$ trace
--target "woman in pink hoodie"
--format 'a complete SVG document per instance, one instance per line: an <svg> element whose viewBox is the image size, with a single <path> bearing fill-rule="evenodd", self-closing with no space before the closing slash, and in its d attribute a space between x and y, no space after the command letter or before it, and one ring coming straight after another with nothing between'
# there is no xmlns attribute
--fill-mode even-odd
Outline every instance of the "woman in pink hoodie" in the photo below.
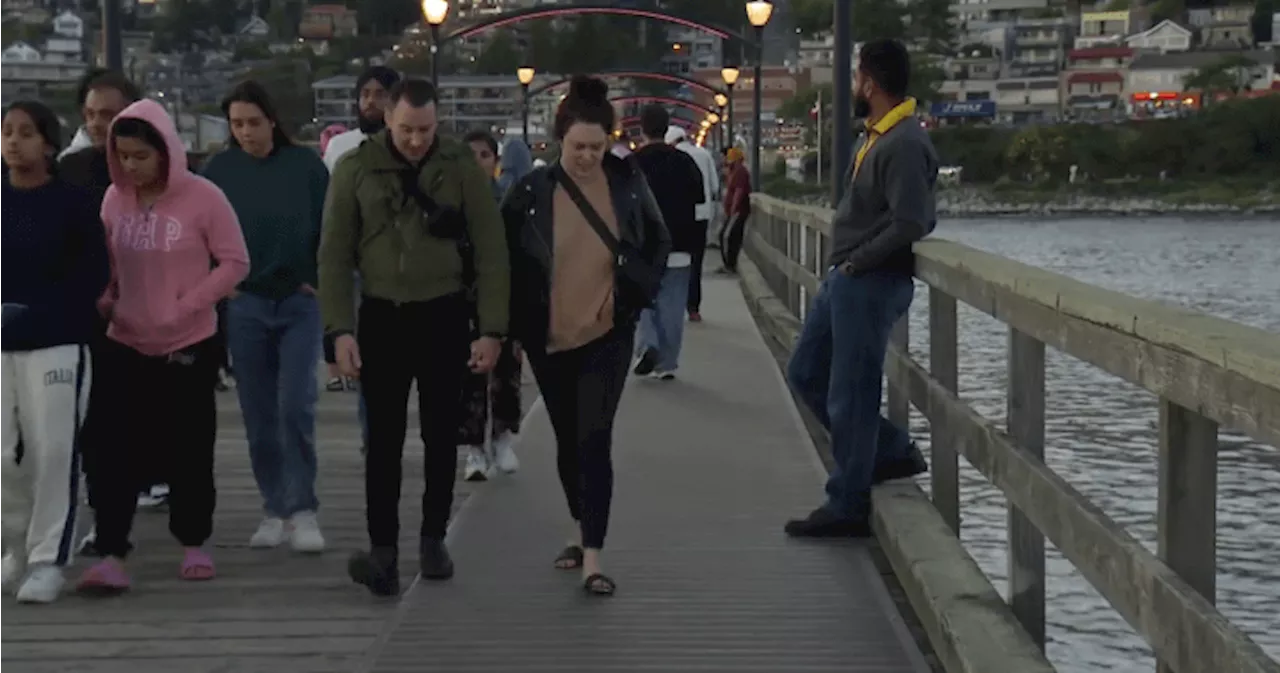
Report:
<svg viewBox="0 0 1280 673"><path fill-rule="evenodd" d="M170 531L185 550L179 576L188 580L210 580L216 572L204 545L211 534L216 499L213 460L216 429L215 384L219 359L215 307L248 274L248 255L237 217L223 193L209 181L188 171L186 152L171 119L158 103L144 99L128 106L113 122L108 137L108 160L112 183L100 208L112 261L112 278L99 306L108 321L107 342L94 370L110 392L103 395L104 444L95 466L97 545L104 558L85 572L80 589L113 592L128 589L130 582L124 568L140 479L149 472L164 474L169 485Z"/></svg>

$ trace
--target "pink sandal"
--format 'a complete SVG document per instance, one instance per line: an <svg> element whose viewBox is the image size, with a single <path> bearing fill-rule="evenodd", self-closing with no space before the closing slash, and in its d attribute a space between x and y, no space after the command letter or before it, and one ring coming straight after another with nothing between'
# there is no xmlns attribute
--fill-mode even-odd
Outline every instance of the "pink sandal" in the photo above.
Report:
<svg viewBox="0 0 1280 673"><path fill-rule="evenodd" d="M190 547L185 549L184 558L180 568L180 577L185 580L192 581L201 581L213 579L216 574L214 563L209 554L199 547Z"/></svg>
<svg viewBox="0 0 1280 673"><path fill-rule="evenodd" d="M127 591L131 585L130 579L123 566L120 562L112 558L104 558L93 565L83 573L77 585L77 591L91 593L109 595Z"/></svg>

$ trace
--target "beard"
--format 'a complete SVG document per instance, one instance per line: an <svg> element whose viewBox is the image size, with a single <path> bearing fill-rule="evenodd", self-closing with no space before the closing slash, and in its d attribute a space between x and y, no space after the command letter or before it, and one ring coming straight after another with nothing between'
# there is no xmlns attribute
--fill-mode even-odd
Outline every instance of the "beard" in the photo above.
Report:
<svg viewBox="0 0 1280 673"><path fill-rule="evenodd" d="M376 133L385 127L385 121L383 117L379 117L375 119L371 119L362 114L358 114L358 129L367 135L371 135Z"/></svg>
<svg viewBox="0 0 1280 673"><path fill-rule="evenodd" d="M855 118L862 119L866 119L871 114L871 108L870 101L863 96L855 95L853 103L853 114Z"/></svg>

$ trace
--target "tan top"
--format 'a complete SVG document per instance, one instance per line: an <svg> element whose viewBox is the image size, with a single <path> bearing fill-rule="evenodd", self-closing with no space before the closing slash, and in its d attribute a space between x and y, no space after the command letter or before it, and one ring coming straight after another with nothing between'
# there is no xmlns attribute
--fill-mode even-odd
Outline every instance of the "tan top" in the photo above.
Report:
<svg viewBox="0 0 1280 673"><path fill-rule="evenodd" d="M557 185L553 199L554 256L551 286L548 352L566 351L583 346L607 334L614 327L614 264L613 255L565 191ZM587 199L616 236L618 227L607 180L601 179L589 184L579 185Z"/></svg>

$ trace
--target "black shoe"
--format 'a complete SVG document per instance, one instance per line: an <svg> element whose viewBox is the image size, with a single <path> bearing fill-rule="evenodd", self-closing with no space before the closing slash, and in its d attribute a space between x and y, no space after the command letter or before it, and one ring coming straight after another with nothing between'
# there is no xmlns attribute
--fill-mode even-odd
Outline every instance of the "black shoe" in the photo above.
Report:
<svg viewBox="0 0 1280 673"><path fill-rule="evenodd" d="M420 569L423 577L430 580L443 580L451 578L454 574L454 564L443 540L424 537L420 541Z"/></svg>
<svg viewBox="0 0 1280 673"><path fill-rule="evenodd" d="M928 471L928 465L918 447L912 442L905 458L889 461L876 466L872 478L873 485L892 480L913 477Z"/></svg>
<svg viewBox="0 0 1280 673"><path fill-rule="evenodd" d="M392 547L374 547L370 552L358 551L352 554L348 562L348 573L353 582L366 586L373 595L384 596L397 596L400 592L400 583L396 549Z"/></svg>
<svg viewBox="0 0 1280 673"><path fill-rule="evenodd" d="M654 349L648 349L639 358L633 370L634 375L646 376L652 373L656 368L658 357L658 352Z"/></svg>
<svg viewBox="0 0 1280 673"><path fill-rule="evenodd" d="M795 519L787 522L784 530L790 537L812 538L869 538L872 534L868 518L846 518L819 507L803 519Z"/></svg>

